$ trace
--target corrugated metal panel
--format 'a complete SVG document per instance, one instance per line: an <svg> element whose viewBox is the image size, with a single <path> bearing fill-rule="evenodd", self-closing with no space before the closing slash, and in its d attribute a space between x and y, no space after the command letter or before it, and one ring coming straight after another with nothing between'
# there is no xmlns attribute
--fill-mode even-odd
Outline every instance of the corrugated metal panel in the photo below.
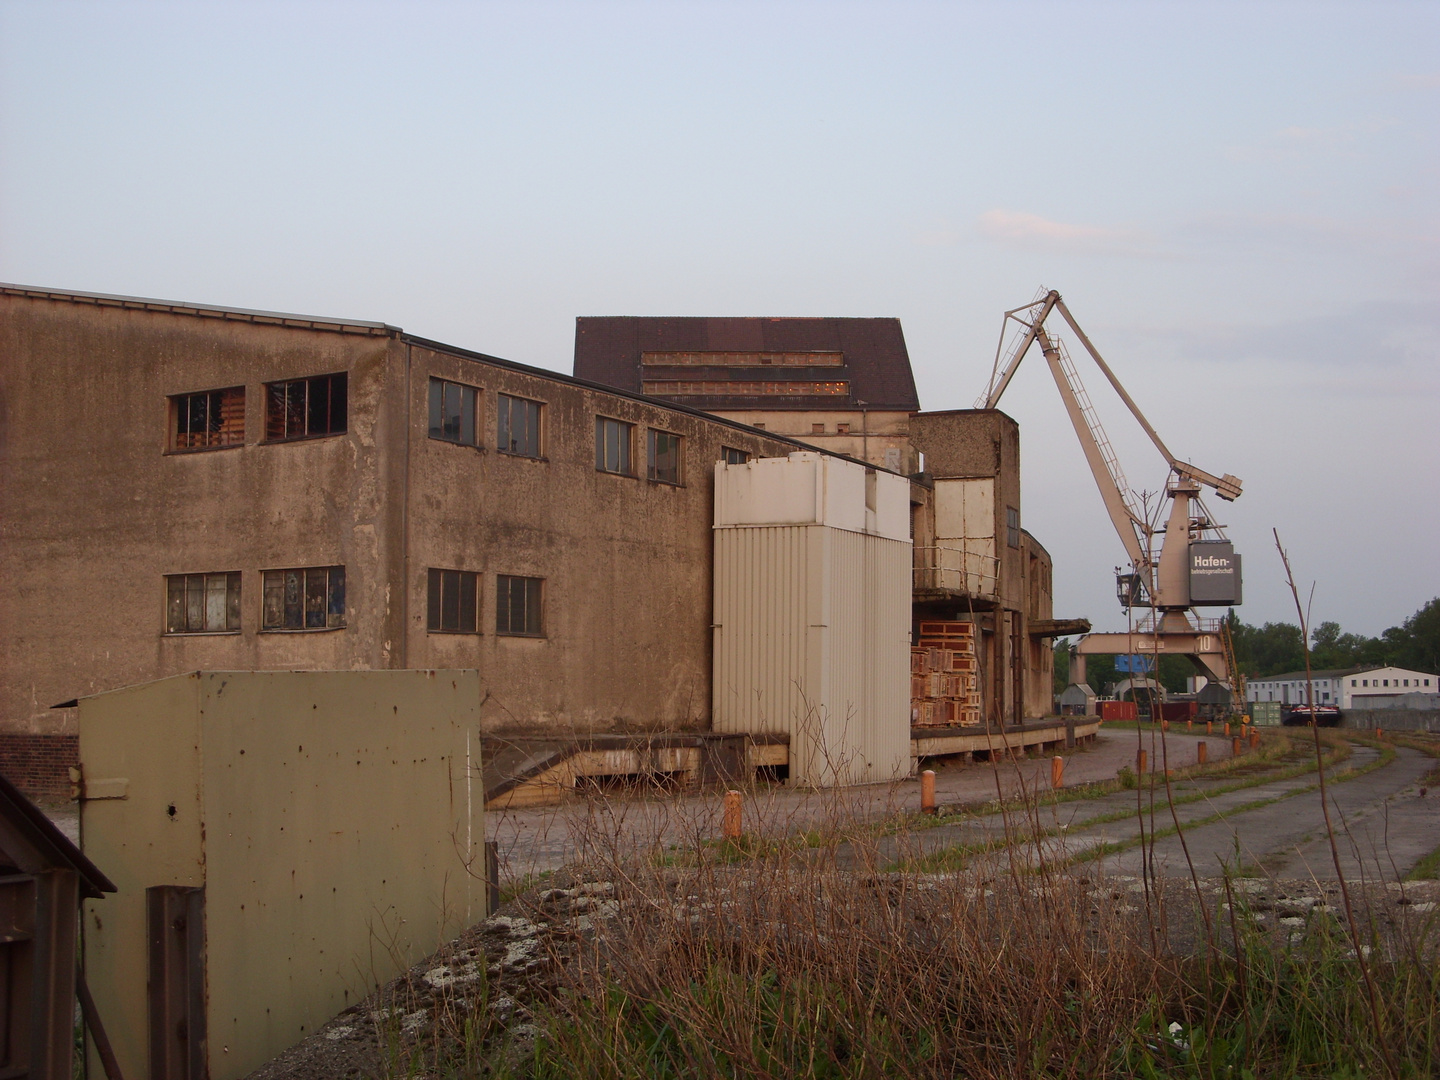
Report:
<svg viewBox="0 0 1440 1080"><path fill-rule="evenodd" d="M909 543L814 525L717 529L715 537L714 726L716 731L789 733L791 782L819 785L886 781L909 772Z"/></svg>

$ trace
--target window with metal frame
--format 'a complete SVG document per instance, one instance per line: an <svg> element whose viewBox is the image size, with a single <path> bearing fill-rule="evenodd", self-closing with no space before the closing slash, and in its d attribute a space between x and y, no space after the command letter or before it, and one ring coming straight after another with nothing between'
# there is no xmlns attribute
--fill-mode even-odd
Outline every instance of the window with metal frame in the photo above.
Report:
<svg viewBox="0 0 1440 1080"><path fill-rule="evenodd" d="M475 634L479 632L478 611L479 574L475 572L435 569L428 570L427 607L427 628L429 632Z"/></svg>
<svg viewBox="0 0 1440 1080"><path fill-rule="evenodd" d="M223 633L238 633L241 628L241 572L198 573L166 576L167 603L166 634Z"/></svg>
<svg viewBox="0 0 1440 1080"><path fill-rule="evenodd" d="M348 373L339 373L271 383L266 386L266 441L285 441L343 434L348 428Z"/></svg>
<svg viewBox="0 0 1440 1080"><path fill-rule="evenodd" d="M541 435L542 403L505 394L498 394L497 398L498 404L497 434L498 450L505 453L534 458L542 457Z"/></svg>
<svg viewBox="0 0 1440 1080"><path fill-rule="evenodd" d="M682 481L682 436L651 428L648 432L648 478L653 481L679 485Z"/></svg>
<svg viewBox="0 0 1440 1080"><path fill-rule="evenodd" d="M602 417L596 417L596 468L600 471L624 475L633 475L632 452L634 425L618 420Z"/></svg>
<svg viewBox="0 0 1440 1080"><path fill-rule="evenodd" d="M542 601L544 579L528 577L497 575L496 633L501 635L516 636L543 636Z"/></svg>
<svg viewBox="0 0 1440 1080"><path fill-rule="evenodd" d="M1007 536L1007 546L1011 548L1019 548L1021 544L1020 516L1018 508L1006 507Z"/></svg>
<svg viewBox="0 0 1440 1080"><path fill-rule="evenodd" d="M262 631L335 629L345 626L345 568L340 566L264 570L262 585Z"/></svg>
<svg viewBox="0 0 1440 1080"><path fill-rule="evenodd" d="M466 385L433 377L429 381L429 438L472 446L477 445L477 389Z"/></svg>
<svg viewBox="0 0 1440 1080"><path fill-rule="evenodd" d="M237 387L179 395L171 397L172 408L171 449L178 450L210 449L244 444L245 434L245 387Z"/></svg>
<svg viewBox="0 0 1440 1080"><path fill-rule="evenodd" d="M730 447L722 446L721 450L722 460L725 464L743 464L748 462L750 458L749 453L743 450Z"/></svg>

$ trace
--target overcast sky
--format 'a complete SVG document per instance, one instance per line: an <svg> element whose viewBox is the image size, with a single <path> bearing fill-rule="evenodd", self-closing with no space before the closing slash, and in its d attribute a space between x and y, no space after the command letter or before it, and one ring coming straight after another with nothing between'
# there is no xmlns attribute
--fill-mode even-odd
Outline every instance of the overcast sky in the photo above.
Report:
<svg viewBox="0 0 1440 1080"><path fill-rule="evenodd" d="M389 321L419 334L568 373L577 314L899 316L926 409L969 408L987 381L1003 311L1056 287L1176 455L1245 482L1237 504L1212 503L1245 558L1246 621L1294 619L1269 530L1277 526L1321 618L1373 635L1440 593L1440 4L923 3L505 4L0 2L0 279L18 283ZM1025 524L1054 555L1057 614L1123 627L1110 572L1124 558L1039 353L1027 359L1001 405L1022 423ZM1093 368L1080 367L1134 489L1160 490L1167 470Z"/></svg>

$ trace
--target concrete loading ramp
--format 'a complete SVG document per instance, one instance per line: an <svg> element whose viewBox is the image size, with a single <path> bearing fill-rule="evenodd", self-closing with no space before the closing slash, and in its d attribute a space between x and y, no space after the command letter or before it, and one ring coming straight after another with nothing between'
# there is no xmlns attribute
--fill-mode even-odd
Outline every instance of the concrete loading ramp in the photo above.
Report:
<svg viewBox="0 0 1440 1080"><path fill-rule="evenodd" d="M789 737L782 733L672 733L639 736L605 735L558 738L484 736L482 744L486 810L555 804L588 784L630 779L645 783L672 783L683 790L747 782L764 768L779 780L789 767ZM1084 745L1094 740L1101 724L1097 718L1032 722L1005 728L911 728L910 760L957 755L973 760L1009 753L1027 755Z"/></svg>

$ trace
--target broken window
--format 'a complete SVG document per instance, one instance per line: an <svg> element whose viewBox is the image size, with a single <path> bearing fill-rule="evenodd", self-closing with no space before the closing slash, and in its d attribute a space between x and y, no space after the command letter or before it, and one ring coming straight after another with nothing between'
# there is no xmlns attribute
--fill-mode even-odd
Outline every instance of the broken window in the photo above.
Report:
<svg viewBox="0 0 1440 1080"><path fill-rule="evenodd" d="M245 435L244 424L245 388L241 386L224 389L172 396L172 450L205 449L243 444Z"/></svg>
<svg viewBox="0 0 1440 1080"><path fill-rule="evenodd" d="M279 441L317 437L344 433L347 429L348 411L347 395L348 373L340 373L266 384L266 440Z"/></svg>
<svg viewBox="0 0 1440 1080"><path fill-rule="evenodd" d="M476 445L477 390L469 386L432 377L429 382L429 438L470 446Z"/></svg>
<svg viewBox="0 0 1440 1080"><path fill-rule="evenodd" d="M496 630L498 634L514 636L543 636L542 612L543 579L517 576L497 575L497 609Z"/></svg>
<svg viewBox="0 0 1440 1080"><path fill-rule="evenodd" d="M166 576L167 599L166 634L240 632L240 616L241 573L237 572L202 573Z"/></svg>
<svg viewBox="0 0 1440 1080"><path fill-rule="evenodd" d="M1021 544L1020 515L1018 508L1006 507L1007 545L1012 548L1019 548Z"/></svg>
<svg viewBox="0 0 1440 1080"><path fill-rule="evenodd" d="M431 632L466 633L471 634L478 633L478 573L455 570L430 569L428 573L427 606L427 629Z"/></svg>
<svg viewBox="0 0 1440 1080"><path fill-rule="evenodd" d="M263 572L262 630L319 630L343 627L345 623L345 568L341 566L271 570Z"/></svg>
<svg viewBox="0 0 1440 1080"><path fill-rule="evenodd" d="M748 462L750 456L748 452L735 448L722 446L722 461L726 464L743 464Z"/></svg>
<svg viewBox="0 0 1440 1080"><path fill-rule="evenodd" d="M649 429L648 436L649 479L676 485L681 484L681 436L675 434L654 429Z"/></svg>
<svg viewBox="0 0 1440 1080"><path fill-rule="evenodd" d="M600 471L625 475L633 475L632 460L633 425L622 421L601 417L596 417L596 468Z"/></svg>
<svg viewBox="0 0 1440 1080"><path fill-rule="evenodd" d="M541 457L541 419L542 403L500 393L498 397L498 448L501 452L534 458Z"/></svg>

